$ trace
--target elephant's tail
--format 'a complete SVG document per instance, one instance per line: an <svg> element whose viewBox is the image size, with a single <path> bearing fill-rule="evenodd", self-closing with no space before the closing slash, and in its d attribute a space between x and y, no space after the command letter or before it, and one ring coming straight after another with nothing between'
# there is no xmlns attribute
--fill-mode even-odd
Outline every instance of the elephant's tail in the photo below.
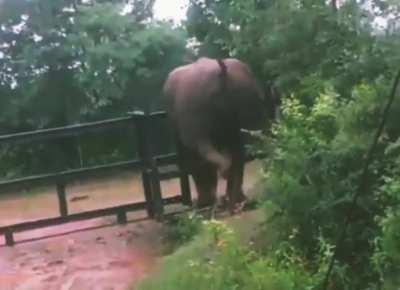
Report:
<svg viewBox="0 0 400 290"><path fill-rule="evenodd" d="M221 70L220 75L221 89L224 91L226 89L227 85L227 67L223 60L221 59L217 59L218 64Z"/></svg>

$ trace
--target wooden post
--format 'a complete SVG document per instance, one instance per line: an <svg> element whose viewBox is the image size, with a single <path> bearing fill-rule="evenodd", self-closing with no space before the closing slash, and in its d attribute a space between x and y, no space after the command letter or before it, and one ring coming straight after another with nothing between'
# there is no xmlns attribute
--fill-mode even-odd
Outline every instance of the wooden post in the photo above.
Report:
<svg viewBox="0 0 400 290"><path fill-rule="evenodd" d="M64 181L57 181L57 192L59 207L60 216L64 217L68 216L68 207L66 198L66 194L65 185Z"/></svg>

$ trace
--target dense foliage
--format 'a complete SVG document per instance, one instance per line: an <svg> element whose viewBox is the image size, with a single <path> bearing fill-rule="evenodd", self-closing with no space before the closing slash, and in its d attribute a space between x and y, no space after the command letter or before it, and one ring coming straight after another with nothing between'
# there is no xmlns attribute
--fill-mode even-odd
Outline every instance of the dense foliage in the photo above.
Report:
<svg viewBox="0 0 400 290"><path fill-rule="evenodd" d="M272 82L284 92L288 93L298 89L302 81L317 74L323 79L333 79L337 88L348 93L350 88L361 79L371 80L378 76L389 67L398 56L395 52L399 40L385 35L385 31L374 31L372 25L376 15L370 10L364 9L371 5L377 9L379 15L387 15L389 7L387 1L361 1L365 5L359 4L355 1L340 1L343 5L338 9L334 9L325 0L301 1L286 0L232 1L217 1L213 0L203 1L192 0L189 11L188 32L201 41L200 52L219 55L228 53L246 60L254 68L264 83ZM391 42L392 46L388 44L382 47L381 42Z"/></svg>
<svg viewBox="0 0 400 290"><path fill-rule="evenodd" d="M0 2L0 134L4 134L73 124L83 122L123 116L128 112L137 109L152 111L160 108L159 96L164 79L170 70L181 63L185 50L185 36L183 30L151 19L153 1L136 0L129 3L135 8L127 9L126 1L97 1L9 0ZM91 136L83 138L70 138L52 142L40 142L23 146L3 146L0 150L1 161L0 174L3 178L42 172L51 171L131 158L135 155L135 142L132 142L132 136L126 141L126 130L102 136Z"/></svg>
<svg viewBox="0 0 400 290"><path fill-rule="evenodd" d="M364 159L375 133L373 129L379 121L384 103L380 101L381 97L387 94L385 83L375 85L362 85L355 87L350 101L341 101L338 94L327 88L316 100L312 107L303 106L294 95L283 103L283 116L280 125L276 127L272 155L266 162L268 188L277 194L273 194L267 205L267 210L270 215L269 222L279 227L279 239L288 240L309 259L311 268L315 260L319 259L319 248L321 239L334 246L359 181ZM400 100L398 100L385 131L385 135L381 138L368 179L354 212L345 242L339 248L337 270L343 271L335 279L343 279L341 289L379 289L379 281L386 281L383 277L399 266L388 252L382 250L382 246L399 234L394 228L397 223L399 195L392 186L396 186L399 163L397 147L400 134L399 121ZM385 270L375 258L385 256ZM395 252L400 249L392 243L391 250ZM388 232L385 227L391 228Z"/></svg>

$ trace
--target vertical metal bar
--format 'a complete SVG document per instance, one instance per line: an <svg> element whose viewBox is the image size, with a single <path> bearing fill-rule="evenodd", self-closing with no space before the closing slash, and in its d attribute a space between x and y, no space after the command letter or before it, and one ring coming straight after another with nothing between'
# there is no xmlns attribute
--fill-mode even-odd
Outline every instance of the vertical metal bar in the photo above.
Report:
<svg viewBox="0 0 400 290"><path fill-rule="evenodd" d="M144 191L145 198L147 206L147 213L150 218L154 217L153 203L152 186L151 178L150 161L148 146L148 141L145 114L143 113L140 114L136 113L135 115L136 135L136 139L138 150L138 154L142 164L141 168L142 172L142 183Z"/></svg>
<svg viewBox="0 0 400 290"><path fill-rule="evenodd" d="M153 161L153 165L151 169L151 178L152 190L153 208L155 216L157 219L161 218L164 212L163 202L161 190L161 186L158 169L156 165L155 165Z"/></svg>
<svg viewBox="0 0 400 290"><path fill-rule="evenodd" d="M153 127L154 129L153 116L147 114L144 119L146 132L146 145L148 157L148 164L150 168L151 172L151 181L153 208L154 213L156 218L159 219L161 218L164 212L163 203L162 193L161 188L160 177L157 163L153 156L152 143L154 140L152 132L154 132Z"/></svg>
<svg viewBox="0 0 400 290"><path fill-rule="evenodd" d="M66 195L65 185L64 181L58 181L57 184L57 192L59 207L59 211L61 216L64 217L68 216L68 208L67 204Z"/></svg>
<svg viewBox="0 0 400 290"><path fill-rule="evenodd" d="M13 246L15 243L14 236L13 238L13 233L11 229L7 229L4 235L5 237L6 245L9 246Z"/></svg>
<svg viewBox="0 0 400 290"><path fill-rule="evenodd" d="M151 170L146 168L143 168L142 171L142 181L145 197L147 208L147 213L150 218L153 218L154 216L153 203L152 193L151 176Z"/></svg>
<svg viewBox="0 0 400 290"><path fill-rule="evenodd" d="M185 171L181 171L180 176L180 186L182 194L182 201L183 205L190 206L192 206L192 202L191 193L189 176Z"/></svg>

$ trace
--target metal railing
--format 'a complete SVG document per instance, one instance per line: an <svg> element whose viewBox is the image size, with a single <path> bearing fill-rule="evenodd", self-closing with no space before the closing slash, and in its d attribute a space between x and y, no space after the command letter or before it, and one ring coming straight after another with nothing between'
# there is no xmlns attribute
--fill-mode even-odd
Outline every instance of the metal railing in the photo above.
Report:
<svg viewBox="0 0 400 290"><path fill-rule="evenodd" d="M17 144L58 138L62 137L83 135L89 133L105 131L126 126L131 129L135 129L138 152L138 159L130 160L103 165L64 171L55 173L32 176L0 182L0 191L11 186L40 183L55 184L57 191L59 211L59 216L57 217L19 223L0 227L0 234L5 236L6 245L11 246L15 244L14 233L81 220L111 215L116 215L118 223L127 223L127 211L146 210L149 217L160 217L164 211L164 205L172 203L181 203L185 205L191 205L191 195L188 174L180 169L163 173L159 173L159 166L177 164L181 169L179 154L173 154L153 156L149 149L152 141L149 133L153 123L166 117L166 112L156 112L149 114L141 112L133 112L126 117L75 125L0 136L0 144ZM141 171L142 183L145 201L112 207L70 214L68 210L68 204L66 196L67 187L70 180L101 172L105 172L114 169L133 169ZM172 178L180 178L181 193L172 197L162 198L160 181Z"/></svg>

